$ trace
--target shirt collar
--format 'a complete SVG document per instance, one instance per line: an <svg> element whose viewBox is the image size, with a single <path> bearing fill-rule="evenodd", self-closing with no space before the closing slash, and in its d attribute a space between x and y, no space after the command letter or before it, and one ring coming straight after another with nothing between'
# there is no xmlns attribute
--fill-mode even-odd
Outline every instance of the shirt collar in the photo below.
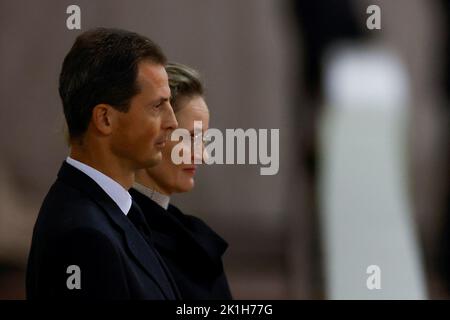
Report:
<svg viewBox="0 0 450 320"><path fill-rule="evenodd" d="M90 166L87 165L70 157L66 157L66 162L87 175L97 183L108 195L118 206L123 213L127 215L130 209L132 204L132 200L131 196L128 191L124 188L117 182L106 175Z"/></svg>
<svg viewBox="0 0 450 320"><path fill-rule="evenodd" d="M141 184L135 182L133 186L133 188L142 194L146 196L155 202L159 205L166 210L168 209L170 198L169 196L162 194L152 189Z"/></svg>

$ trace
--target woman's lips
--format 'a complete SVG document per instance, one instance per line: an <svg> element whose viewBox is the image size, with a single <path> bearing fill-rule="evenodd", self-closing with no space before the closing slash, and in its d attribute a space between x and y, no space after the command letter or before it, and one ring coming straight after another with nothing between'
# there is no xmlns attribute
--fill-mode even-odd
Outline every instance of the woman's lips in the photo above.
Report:
<svg viewBox="0 0 450 320"><path fill-rule="evenodd" d="M196 167L185 167L187 168L183 168L183 172L184 171L193 175L193 173L194 175L196 171Z"/></svg>

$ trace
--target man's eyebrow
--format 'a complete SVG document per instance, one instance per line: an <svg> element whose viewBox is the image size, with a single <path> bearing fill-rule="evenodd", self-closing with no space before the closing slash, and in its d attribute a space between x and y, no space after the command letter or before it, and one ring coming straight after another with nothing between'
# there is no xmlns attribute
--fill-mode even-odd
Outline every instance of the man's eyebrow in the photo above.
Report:
<svg viewBox="0 0 450 320"><path fill-rule="evenodd" d="M170 97L166 98L168 97L161 97L157 99L156 99L149 104L153 104L151 105L156 104L158 104L164 102L166 102L170 100Z"/></svg>

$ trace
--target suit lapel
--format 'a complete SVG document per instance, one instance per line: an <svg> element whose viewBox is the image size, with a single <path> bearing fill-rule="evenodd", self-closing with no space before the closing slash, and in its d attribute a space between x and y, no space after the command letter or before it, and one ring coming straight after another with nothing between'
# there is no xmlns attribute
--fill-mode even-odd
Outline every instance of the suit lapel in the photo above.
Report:
<svg viewBox="0 0 450 320"><path fill-rule="evenodd" d="M125 237L127 246L134 257L140 265L155 282L160 288L164 296L168 299L175 299L174 293L170 286L169 281L164 272L157 258L153 247L148 244L130 220L127 218L116 204L103 190L96 182L79 170L64 162L57 176L66 183L71 185L84 193L99 205L116 226L121 229Z"/></svg>
<svg viewBox="0 0 450 320"><path fill-rule="evenodd" d="M153 278L168 299L175 299L174 293L170 287L169 280L164 272L160 263L156 255L155 250L144 238L132 223L114 203L99 201L98 202L103 208L105 212L109 215L116 225L124 231L125 238L128 247L140 265L144 268L149 276Z"/></svg>

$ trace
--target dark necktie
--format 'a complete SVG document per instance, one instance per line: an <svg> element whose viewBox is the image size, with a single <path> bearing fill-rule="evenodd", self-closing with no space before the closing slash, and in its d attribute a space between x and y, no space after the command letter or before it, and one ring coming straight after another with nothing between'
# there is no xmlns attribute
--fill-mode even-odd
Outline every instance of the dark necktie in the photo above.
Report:
<svg viewBox="0 0 450 320"><path fill-rule="evenodd" d="M131 221L136 227L149 245L153 250L164 272L169 280L172 289L175 295L176 299L181 300L181 295L170 272L164 262L162 258L159 254L154 245L151 237L151 233L150 229L142 212L138 205L132 200L132 205L127 215Z"/></svg>
<svg viewBox="0 0 450 320"><path fill-rule="evenodd" d="M144 237L147 242L152 246L151 236L151 232L149 227L148 226L144 216L141 210L135 202L133 201L130 209L127 215L127 216Z"/></svg>

